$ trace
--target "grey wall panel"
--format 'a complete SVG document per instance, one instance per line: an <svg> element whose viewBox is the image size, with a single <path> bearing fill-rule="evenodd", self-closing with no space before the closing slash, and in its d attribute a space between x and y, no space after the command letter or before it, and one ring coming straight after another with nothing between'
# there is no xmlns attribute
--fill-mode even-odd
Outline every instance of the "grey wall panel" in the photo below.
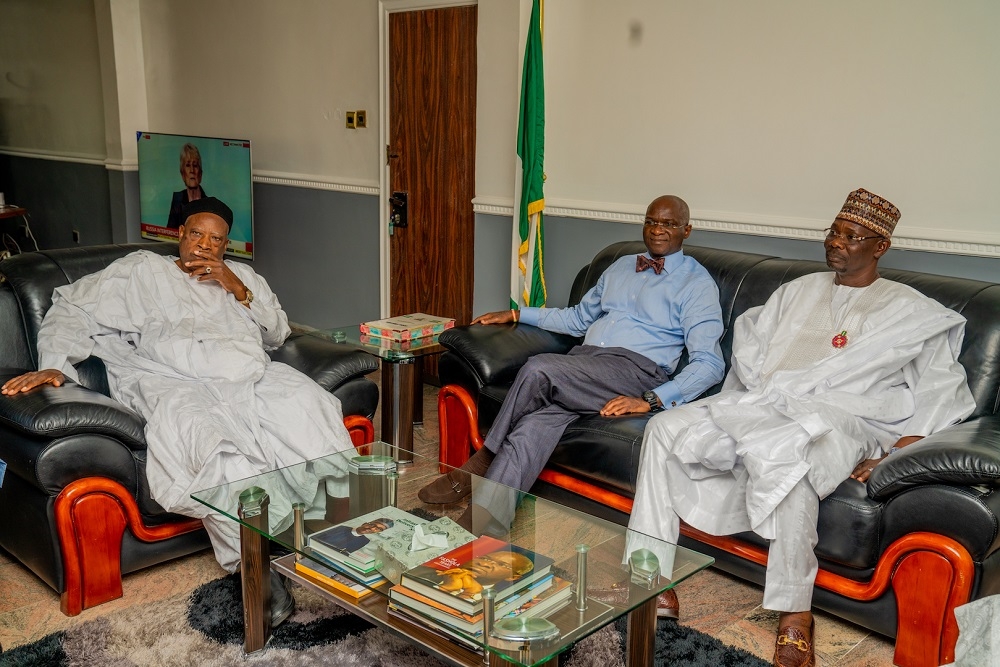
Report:
<svg viewBox="0 0 1000 667"><path fill-rule="evenodd" d="M111 196L111 218L112 232L114 243L133 243L142 242L141 233L140 203L139 190L138 171L112 171L108 171Z"/></svg>
<svg viewBox="0 0 1000 667"><path fill-rule="evenodd" d="M374 196L254 183L254 270L266 278L292 321L319 328L358 323L379 318L379 245L378 198Z"/></svg>
<svg viewBox="0 0 1000 667"><path fill-rule="evenodd" d="M545 219L545 270L549 307L565 307L572 282L579 269L604 247L617 241L641 239L641 230L638 224L618 223L550 216ZM1000 282L1000 260L988 258L902 250L893 248L880 262L884 267L928 272L934 274L969 278L991 282ZM695 228L686 245L746 251L794 259L824 260L823 248L820 242L705 231ZM496 262L496 255L506 258L509 253L509 242L503 246L489 244L486 239L480 240L480 229L507 228L511 224L510 217L477 214L477 264L482 261ZM507 263L497 263L496 275L476 273L476 294L491 295L498 293L505 295L508 289ZM476 312L500 308L495 297Z"/></svg>
<svg viewBox="0 0 1000 667"><path fill-rule="evenodd" d="M475 229L473 317L489 312L509 308L510 296L510 287L509 274L511 263L512 221L511 217L475 214Z"/></svg>
<svg viewBox="0 0 1000 667"><path fill-rule="evenodd" d="M111 206L108 172L104 166L61 161L0 155L0 191L4 192L7 203L20 205L28 209L32 230L40 247L46 249L62 248L74 246L72 230L80 231L80 246L112 243Z"/></svg>

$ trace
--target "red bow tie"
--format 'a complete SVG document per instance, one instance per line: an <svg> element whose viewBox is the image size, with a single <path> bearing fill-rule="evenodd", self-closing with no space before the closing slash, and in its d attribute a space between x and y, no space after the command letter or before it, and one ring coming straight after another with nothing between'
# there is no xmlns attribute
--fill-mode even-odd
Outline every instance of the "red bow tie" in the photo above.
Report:
<svg viewBox="0 0 1000 667"><path fill-rule="evenodd" d="M636 272L641 272L649 268L653 269L655 274L658 275L663 271L664 265L664 258L660 257L655 259L650 259L642 255L638 255L636 263Z"/></svg>

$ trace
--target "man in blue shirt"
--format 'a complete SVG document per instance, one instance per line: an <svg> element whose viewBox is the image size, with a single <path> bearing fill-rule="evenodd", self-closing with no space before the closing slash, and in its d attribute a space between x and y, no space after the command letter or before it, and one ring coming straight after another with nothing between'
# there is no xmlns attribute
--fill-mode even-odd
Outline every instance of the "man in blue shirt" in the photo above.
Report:
<svg viewBox="0 0 1000 667"><path fill-rule="evenodd" d="M642 230L647 253L621 257L609 267L576 307L557 309L529 308L488 313L475 319L472 324L526 323L554 332L584 336L584 343L565 354L542 354L532 357L520 370L482 447L462 468L440 478L420 491L419 498L426 503L455 503L471 493L471 480L461 470L522 490L531 488L568 425L585 412L609 416L669 409L693 400L723 378L724 366L719 341L723 333L718 289L710 274L695 260L682 254L682 243L691 233L688 205L677 196L661 196L648 205ZM684 347L688 349L689 365L673 375Z"/></svg>

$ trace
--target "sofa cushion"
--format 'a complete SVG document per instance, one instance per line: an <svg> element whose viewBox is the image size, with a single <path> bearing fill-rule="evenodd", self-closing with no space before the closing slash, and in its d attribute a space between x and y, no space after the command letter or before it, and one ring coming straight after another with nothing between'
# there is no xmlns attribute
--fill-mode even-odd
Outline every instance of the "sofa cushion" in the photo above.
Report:
<svg viewBox="0 0 1000 667"><path fill-rule="evenodd" d="M910 445L889 457L875 468L868 482L868 494L875 500L884 501L908 488L939 483L966 485L984 484L994 487L1000 480L1000 416L992 415L953 426Z"/></svg>
<svg viewBox="0 0 1000 667"><path fill-rule="evenodd" d="M651 415L647 413L614 417L604 417L594 414L582 416L568 426L560 442L550 458L547 467L572 476L599 487L630 497L634 495L636 479L644 429Z"/></svg>
<svg viewBox="0 0 1000 667"><path fill-rule="evenodd" d="M20 310L18 306L15 294L10 286L6 284L0 284L0 367L19 368L32 368L33 364L22 324Z"/></svg>
<svg viewBox="0 0 1000 667"><path fill-rule="evenodd" d="M134 448L145 448L144 432L145 422L143 418L117 401L69 381L63 387L42 386L25 393L0 398L0 424L22 431L27 434L47 438L58 438L77 433L92 433L110 436ZM19 369L0 369L0 384L24 372Z"/></svg>
<svg viewBox="0 0 1000 667"><path fill-rule="evenodd" d="M350 380L375 372L379 367L378 359L364 351L312 335L301 333L294 333L289 336L281 347L271 352L270 356L273 361L284 363L298 370L308 376L327 391L333 390Z"/></svg>
<svg viewBox="0 0 1000 667"><path fill-rule="evenodd" d="M456 352L467 362L479 386L490 384L511 384L518 371L531 356L542 353L566 353L581 341L576 337L554 333L529 325L516 325L482 326L476 325L447 330L440 335L439 343L448 350Z"/></svg>
<svg viewBox="0 0 1000 667"><path fill-rule="evenodd" d="M7 258L0 266L0 270L16 295L21 311L21 318L29 346L33 366L37 367L37 336L42 320L52 303L52 295L55 288L69 284L85 276L104 269L114 261L130 253L141 249L163 255L176 254L176 245L160 243L148 243L125 246L117 245L95 246L26 253ZM90 386L82 379L85 386Z"/></svg>

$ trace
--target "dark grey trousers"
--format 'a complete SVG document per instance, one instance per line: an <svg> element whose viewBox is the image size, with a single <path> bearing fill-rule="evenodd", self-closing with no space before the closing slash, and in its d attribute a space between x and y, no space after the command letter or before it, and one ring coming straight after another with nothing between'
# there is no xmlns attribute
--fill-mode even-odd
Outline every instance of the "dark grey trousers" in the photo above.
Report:
<svg viewBox="0 0 1000 667"><path fill-rule="evenodd" d="M525 491L529 489L537 478L569 424L583 414L596 414L612 398L623 395L636 397L664 383L670 378L659 366L644 356L626 349L583 345L574 348L567 354L543 354L532 357L520 370L485 440L485 446L496 455L485 478Z"/></svg>

